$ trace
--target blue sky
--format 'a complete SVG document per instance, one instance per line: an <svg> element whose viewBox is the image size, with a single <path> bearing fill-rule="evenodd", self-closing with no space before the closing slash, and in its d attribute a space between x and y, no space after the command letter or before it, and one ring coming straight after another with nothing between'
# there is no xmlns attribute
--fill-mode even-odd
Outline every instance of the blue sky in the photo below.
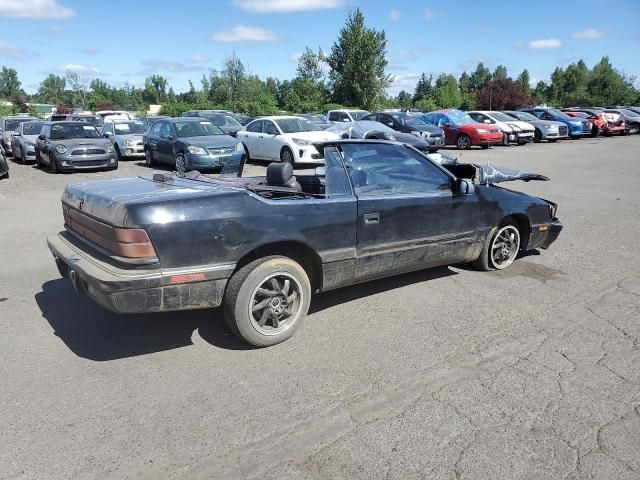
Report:
<svg viewBox="0 0 640 480"><path fill-rule="evenodd" d="M397 77L389 92L394 94L403 89L412 90L420 73L458 73L475 68L477 61L483 61L491 68L503 63L513 77L526 67L534 80L547 80L553 69L583 58L590 66L604 55L609 55L614 65L627 74L640 76L640 0L518 1L507 0L442 2L412 0L379 1L373 0L183 0L177 3L146 0L110 0L106 2L71 0L0 0L0 62L17 70L24 89L30 93L35 92L40 80L49 73L64 74L65 69L79 70L119 87L127 81L139 87L147 76L155 73L165 75L178 93L187 88L189 78L199 85L200 76L211 68L219 68L224 58L235 51L251 72L263 77L291 78L295 72L297 55L307 46L329 50L343 24L347 10L355 4L361 8L369 25L386 31L388 39L389 72Z"/></svg>

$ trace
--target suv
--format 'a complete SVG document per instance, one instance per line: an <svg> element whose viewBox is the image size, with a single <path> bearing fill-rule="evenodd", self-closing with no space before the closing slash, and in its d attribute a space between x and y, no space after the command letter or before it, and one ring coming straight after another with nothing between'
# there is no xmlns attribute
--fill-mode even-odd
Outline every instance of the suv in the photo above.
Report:
<svg viewBox="0 0 640 480"><path fill-rule="evenodd" d="M24 122L41 120L40 119L27 115L15 115L0 117L0 121L1 143L7 155L13 155L11 140L13 135L18 129L20 123Z"/></svg>
<svg viewBox="0 0 640 480"><path fill-rule="evenodd" d="M327 119L329 123L336 122L348 122L360 120L365 116L371 113L365 110L349 109L345 109L343 110L330 110L327 114Z"/></svg>
<svg viewBox="0 0 640 480"><path fill-rule="evenodd" d="M426 122L414 115L400 112L387 112L372 113L363 117L362 120L369 120L379 122L399 132L412 134L423 138L429 145L429 151L434 152L444 146L444 131L440 128Z"/></svg>

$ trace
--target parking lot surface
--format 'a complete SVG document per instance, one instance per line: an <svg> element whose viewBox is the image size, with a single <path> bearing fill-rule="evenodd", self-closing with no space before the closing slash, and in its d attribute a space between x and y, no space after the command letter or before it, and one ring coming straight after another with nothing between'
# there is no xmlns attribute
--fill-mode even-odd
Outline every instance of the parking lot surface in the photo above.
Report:
<svg viewBox="0 0 640 480"><path fill-rule="evenodd" d="M44 240L63 227L59 198L66 183L149 173L139 162L122 162L117 172L53 175L11 162L11 179L0 181L0 353L0 419L0 478L70 478L415 479L631 479L640 478L640 260L638 249L640 234L640 136L621 138L601 138L462 152L461 160L523 168L550 176L551 182L510 183L506 186L556 201L564 230L550 250L526 255L504 272L482 273L460 265L413 273L315 296L306 323L290 341L267 349L249 349L229 332L219 310L134 316L113 314L74 292L69 281L60 278Z"/></svg>

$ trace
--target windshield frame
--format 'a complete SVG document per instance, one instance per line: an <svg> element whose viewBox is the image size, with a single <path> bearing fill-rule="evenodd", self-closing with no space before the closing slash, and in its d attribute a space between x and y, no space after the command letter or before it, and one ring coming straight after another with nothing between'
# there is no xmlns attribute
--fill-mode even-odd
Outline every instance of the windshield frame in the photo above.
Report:
<svg viewBox="0 0 640 480"><path fill-rule="evenodd" d="M45 122L43 121L31 121L29 122L22 122L21 129L21 134L26 136L29 135L39 135ZM39 126L39 130L35 133L25 133L24 129L27 124L38 124Z"/></svg>
<svg viewBox="0 0 640 480"><path fill-rule="evenodd" d="M92 139L98 139L102 138L96 127L86 122L61 122L52 124L50 130L49 137L51 140L55 140L59 141L64 140L72 140L89 138ZM80 136L72 136L54 137L54 129L59 126L64 126L81 127L83 131L87 132L88 131L95 132L95 137L94 135L86 136L88 135Z"/></svg>
<svg viewBox="0 0 640 480"><path fill-rule="evenodd" d="M515 119L509 115L505 113L498 111L492 111L487 114L495 120L504 123L516 121L521 121ZM504 116L506 118L501 118Z"/></svg>

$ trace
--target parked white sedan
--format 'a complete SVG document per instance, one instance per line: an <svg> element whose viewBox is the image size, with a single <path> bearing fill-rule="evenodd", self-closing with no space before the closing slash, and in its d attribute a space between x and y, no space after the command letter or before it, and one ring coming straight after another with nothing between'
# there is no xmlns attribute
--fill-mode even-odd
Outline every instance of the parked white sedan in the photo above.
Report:
<svg viewBox="0 0 640 480"><path fill-rule="evenodd" d="M337 134L323 130L306 119L294 116L271 116L257 119L251 122L242 130L237 133L237 137L244 145L249 157L253 159L288 162L293 164L298 163L324 163L323 157L312 144L316 142L328 141L340 139Z"/></svg>
<svg viewBox="0 0 640 480"><path fill-rule="evenodd" d="M471 111L466 113L468 113L477 123L485 123L494 125L503 132L504 136L503 144L507 145L512 142L520 145L534 141L535 127L527 122L521 121L499 111Z"/></svg>

